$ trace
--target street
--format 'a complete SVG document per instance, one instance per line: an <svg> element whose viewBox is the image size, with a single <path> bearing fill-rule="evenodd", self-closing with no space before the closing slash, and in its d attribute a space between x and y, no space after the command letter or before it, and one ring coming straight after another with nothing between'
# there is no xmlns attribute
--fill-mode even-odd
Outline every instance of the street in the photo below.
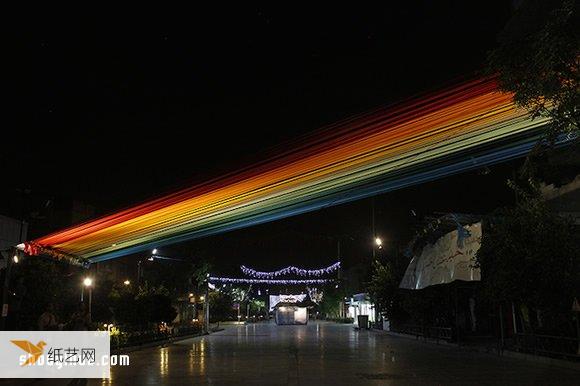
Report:
<svg viewBox="0 0 580 386"><path fill-rule="evenodd" d="M355 331L352 326L313 321L306 326L277 326L273 324L257 324L234 326L208 336L184 340L165 347L148 348L130 353L131 366L127 367L113 367L111 380L89 380L89 385L199 384L218 385L362 385L369 384L392 385L483 385L552 385L577 384L579 373L571 369L561 368L538 363L480 353L454 347L433 344L371 331Z"/></svg>

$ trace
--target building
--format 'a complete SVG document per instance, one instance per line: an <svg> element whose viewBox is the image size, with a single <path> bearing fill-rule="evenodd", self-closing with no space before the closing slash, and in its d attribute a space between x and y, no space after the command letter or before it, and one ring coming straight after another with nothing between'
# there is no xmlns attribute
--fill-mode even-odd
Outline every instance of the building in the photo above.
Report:
<svg viewBox="0 0 580 386"><path fill-rule="evenodd" d="M370 296L366 293L358 293L360 294L355 294L349 299L345 301L348 311L347 317L352 318L356 327L361 328L367 328L369 327L368 323L373 323L376 321L375 314L375 306L370 300ZM363 321L366 319L366 322Z"/></svg>
<svg viewBox="0 0 580 386"><path fill-rule="evenodd" d="M571 217L576 225L580 225L580 175L577 175L575 179L568 183L557 187L553 184L549 185L543 185L541 188L541 193L548 207L561 215Z"/></svg>
<svg viewBox="0 0 580 386"><path fill-rule="evenodd" d="M296 303L281 302L275 305L275 321L277 325L306 325L308 322L308 308L300 302Z"/></svg>
<svg viewBox="0 0 580 386"><path fill-rule="evenodd" d="M6 250L14 247L18 244L27 239L28 228L28 224L27 222L0 215L0 250Z"/></svg>

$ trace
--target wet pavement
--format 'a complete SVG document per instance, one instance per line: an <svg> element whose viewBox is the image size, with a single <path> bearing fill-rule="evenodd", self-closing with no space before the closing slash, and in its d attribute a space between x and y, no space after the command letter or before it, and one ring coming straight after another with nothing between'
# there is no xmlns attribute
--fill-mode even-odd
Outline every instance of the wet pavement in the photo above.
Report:
<svg viewBox="0 0 580 386"><path fill-rule="evenodd" d="M111 380L89 380L88 385L150 385L159 384L184 385L438 385L579 385L580 373L571 369L470 351L448 346L432 344L372 331L356 331L349 325L310 322L307 326L277 326L273 324L261 324L230 326L223 331L207 336L184 340L161 348L149 348L130 353L131 366L127 367L113 367Z"/></svg>

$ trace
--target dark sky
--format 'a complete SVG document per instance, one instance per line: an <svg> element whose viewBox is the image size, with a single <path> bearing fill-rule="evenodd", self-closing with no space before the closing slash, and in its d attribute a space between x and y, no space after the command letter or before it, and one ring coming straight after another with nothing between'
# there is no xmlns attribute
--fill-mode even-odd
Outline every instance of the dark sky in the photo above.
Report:
<svg viewBox="0 0 580 386"><path fill-rule="evenodd" d="M4 130L0 160L5 182L1 196L10 196L17 188L30 188L35 196L70 197L90 203L103 213L235 168L265 149L338 119L476 73L483 68L485 56L511 13L508 2L424 1L385 2L383 7L340 6L333 3L319 8L291 3L278 9L245 4L235 9L224 4L216 9L151 10L149 15L100 16L74 19L69 16L16 19L11 34L14 50L10 52L10 84L14 86L8 105L11 126ZM237 245L235 253L265 255L287 249L288 243L277 241L277 234L297 233L364 233L369 219L360 215L362 207L369 208L369 200L207 240L200 243L220 256L230 252L213 249L212 243L223 245L224 238ZM507 198L502 181L510 168L501 167L484 177L476 173L428 185L430 190L413 190L380 197L378 206L385 220L380 225L395 232L407 226L404 215L389 217L389 209L407 212L406 206L396 200L421 200L407 203L427 213L434 210L458 210L478 212L491 209L474 196L464 202L450 197L466 187L465 181L487 179L486 189L497 194L498 203ZM324 229L330 217L345 229ZM309 252L305 237L296 236L290 243L300 240ZM0 212L10 214L13 208L3 207Z"/></svg>

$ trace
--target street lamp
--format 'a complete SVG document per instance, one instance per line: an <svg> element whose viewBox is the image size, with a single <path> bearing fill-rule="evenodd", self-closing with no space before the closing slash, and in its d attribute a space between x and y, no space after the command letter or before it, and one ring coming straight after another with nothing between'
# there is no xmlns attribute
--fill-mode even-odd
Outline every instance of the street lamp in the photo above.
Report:
<svg viewBox="0 0 580 386"><path fill-rule="evenodd" d="M19 262L19 258L17 254L16 253L13 257L13 261L14 263L18 263Z"/></svg>
<svg viewBox="0 0 580 386"><path fill-rule="evenodd" d="M123 282L125 286L131 285L130 284L130 280L126 279L128 280L126 280Z"/></svg>
<svg viewBox="0 0 580 386"><path fill-rule="evenodd" d="M380 237L376 237L375 239L375 243L379 249L382 249L383 242L381 238Z"/></svg>
<svg viewBox="0 0 580 386"><path fill-rule="evenodd" d="M83 281L83 291L81 294L81 300L82 302L83 298L84 287L87 287L89 292L89 308L88 315L89 323L93 322L92 321L92 288L93 282L92 278L88 277L86 277Z"/></svg>

